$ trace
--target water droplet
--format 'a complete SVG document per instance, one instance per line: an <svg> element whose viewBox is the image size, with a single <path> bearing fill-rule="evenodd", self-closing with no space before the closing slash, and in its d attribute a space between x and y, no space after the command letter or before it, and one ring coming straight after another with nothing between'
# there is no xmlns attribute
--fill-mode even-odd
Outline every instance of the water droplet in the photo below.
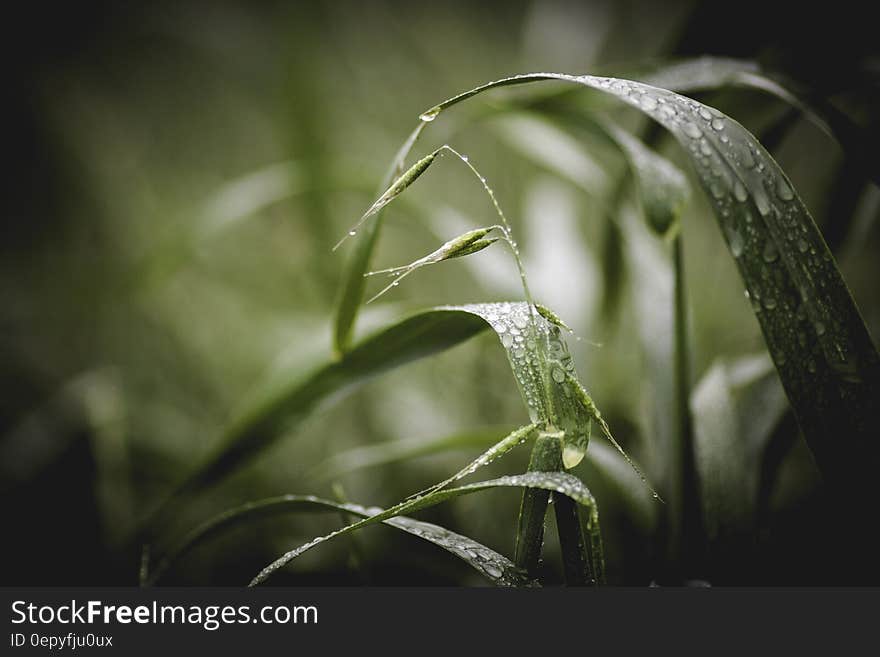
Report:
<svg viewBox="0 0 880 657"><path fill-rule="evenodd" d="M777 182L777 193L780 198L784 201L789 201L793 199L794 195L792 190L790 186L784 179L780 177Z"/></svg>
<svg viewBox="0 0 880 657"><path fill-rule="evenodd" d="M657 101L651 96L647 94L642 96L641 100L641 104L644 109L648 111L652 111L657 108Z"/></svg>
<svg viewBox="0 0 880 657"><path fill-rule="evenodd" d="M420 120L424 122L430 122L434 120L441 110L440 107L435 107L428 110L420 115Z"/></svg>
<svg viewBox="0 0 880 657"><path fill-rule="evenodd" d="M554 367L551 373L553 380L559 383L563 383L565 380L565 374L563 370L557 367Z"/></svg>
<svg viewBox="0 0 880 657"><path fill-rule="evenodd" d="M513 336L508 333L506 333L501 336L501 341L502 345L506 348L510 348L513 344L514 340Z"/></svg>
<svg viewBox="0 0 880 657"><path fill-rule="evenodd" d="M741 181L737 180L734 182L734 186L733 190L734 196L739 202L743 202L747 200L748 196L747 190Z"/></svg>
<svg viewBox="0 0 880 657"><path fill-rule="evenodd" d="M808 243L803 239L801 238L797 240L797 244L798 250L802 253L806 253L809 247Z"/></svg>
<svg viewBox="0 0 880 657"><path fill-rule="evenodd" d="M500 577L503 573L503 571L495 565L491 563L484 563L483 568L488 575L492 577L496 578Z"/></svg>
<svg viewBox="0 0 880 657"><path fill-rule="evenodd" d="M815 373L816 371L816 366L815 361L811 359L808 363L807 368L810 373Z"/></svg>
<svg viewBox="0 0 880 657"><path fill-rule="evenodd" d="M718 118L716 118L712 120L711 125L712 128L717 131L721 131L724 127L724 123L722 119Z"/></svg>
<svg viewBox="0 0 880 657"><path fill-rule="evenodd" d="M768 200L764 193L760 191L756 191L754 195L755 204L759 212L762 216L767 216L770 211L770 205Z"/></svg>
<svg viewBox="0 0 880 657"><path fill-rule="evenodd" d="M693 123L688 121L682 122L682 131L688 136L694 139L698 139L703 136L702 131Z"/></svg>
<svg viewBox="0 0 880 657"><path fill-rule="evenodd" d="M698 111L701 117L704 119L708 121L712 119L713 118L711 113L704 107L700 107Z"/></svg>
<svg viewBox="0 0 880 657"><path fill-rule="evenodd" d="M570 469L578 465L583 459L586 451L574 445L566 445L563 449L562 456L563 464L566 469Z"/></svg>
<svg viewBox="0 0 880 657"><path fill-rule="evenodd" d="M764 307L768 310L772 310L776 308L777 304L776 300L771 297L767 297L764 301Z"/></svg>
<svg viewBox="0 0 880 657"><path fill-rule="evenodd" d="M768 263L772 263L778 259L778 250L775 243L771 240L768 239L764 247L762 254L763 260Z"/></svg>
<svg viewBox="0 0 880 657"><path fill-rule="evenodd" d="M356 231L354 230L350 230L348 234L350 235L348 236L354 236L356 235Z"/></svg>
<svg viewBox="0 0 880 657"><path fill-rule="evenodd" d="M735 258L739 258L742 255L744 247L744 241L741 234L738 230L734 229L729 232L729 244L731 252Z"/></svg>
<svg viewBox="0 0 880 657"><path fill-rule="evenodd" d="M825 325L820 321L815 321L814 326L815 330L818 336L823 336L826 330Z"/></svg>
<svg viewBox="0 0 880 657"><path fill-rule="evenodd" d="M461 155L461 160L465 162L469 162L469 157L466 155Z"/></svg>

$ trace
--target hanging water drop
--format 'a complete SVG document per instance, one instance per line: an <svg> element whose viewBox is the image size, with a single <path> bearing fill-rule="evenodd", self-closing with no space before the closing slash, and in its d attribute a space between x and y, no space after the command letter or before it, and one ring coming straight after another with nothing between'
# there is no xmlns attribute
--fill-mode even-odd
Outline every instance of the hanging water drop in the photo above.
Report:
<svg viewBox="0 0 880 657"><path fill-rule="evenodd" d="M571 444L567 444L563 449L562 456L563 465L566 469L570 469L578 465L583 459L585 455L585 450Z"/></svg>
<svg viewBox="0 0 880 657"><path fill-rule="evenodd" d="M756 191L754 195L755 204L759 212L762 216L767 216L770 211L770 206L769 202L767 198L762 191Z"/></svg>
<svg viewBox="0 0 880 657"><path fill-rule="evenodd" d="M775 243L771 240L768 240L765 244L762 254L763 260L768 263L772 263L778 259L778 250Z"/></svg>
<svg viewBox="0 0 880 657"><path fill-rule="evenodd" d="M784 201L789 201L793 199L794 195L792 190L788 183L782 178L780 177L777 183L777 193L780 198Z"/></svg>
<svg viewBox="0 0 880 657"><path fill-rule="evenodd" d="M734 229L729 233L729 244L731 252L735 258L739 258L742 255L744 247L744 241L742 235L738 230Z"/></svg>
<svg viewBox="0 0 880 657"><path fill-rule="evenodd" d="M420 120L424 122L430 122L434 120L442 109L438 106L430 109L420 115Z"/></svg>

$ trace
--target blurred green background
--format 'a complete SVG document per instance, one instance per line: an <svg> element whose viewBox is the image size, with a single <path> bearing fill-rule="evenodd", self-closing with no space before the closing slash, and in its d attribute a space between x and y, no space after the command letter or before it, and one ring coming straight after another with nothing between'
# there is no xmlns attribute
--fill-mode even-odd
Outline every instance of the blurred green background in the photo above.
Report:
<svg viewBox="0 0 880 657"><path fill-rule="evenodd" d="M345 255L330 248L371 202L390 159L424 108L495 77L535 71L637 75L672 59L708 55L756 59L842 109L875 140L880 112L880 66L865 17L840 11L832 17L740 3L711 8L699 3L517 1L508 3L184 2L80 3L63 8L35 5L7 19L4 49L12 98L4 107L9 187L0 262L0 456L5 534L1 569L3 584L134 584L139 557L127 542L140 519L213 449L223 429L267 380L295 376L330 356L332 314ZM662 495L671 475L664 470L664 439L654 428L665 394L643 344L668 340L670 273L659 244L639 229L635 199L623 200L616 241L603 211L621 173L620 157L529 114L491 111L504 102L554 92L553 85L499 93L426 132L414 156L447 142L466 153L488 179L518 233L533 293L585 338L570 344L578 371L619 438L646 467ZM354 503L388 505L458 469L480 450L470 447L342 473L338 456L354 448L405 440L418 444L459 432L495 430L497 436L527 418L503 353L493 336L485 335L441 355L391 372L320 409L272 450L229 479L176 509L169 537L241 501L282 493L343 494ZM743 456L756 481L730 483L734 517L742 484L755 495L762 466L779 474L762 488L763 511L717 539L703 577L719 584L811 584L835 581L811 566L818 555L837 548L821 535L817 518L829 511L815 467L766 364L760 332L708 205L696 186L683 220L691 318L694 408L700 409L699 384L725 364L725 376L750 382L738 411L773 449ZM753 90L733 89L698 95L764 138L825 232L873 336L880 334L878 191L833 141L778 100ZM289 584L482 584L477 575L443 551L382 526L313 551L277 580ZM390 208L375 266L409 262L462 230L495 221L486 197L463 168L446 161ZM165 579L168 584L242 584L282 551L339 525L339 516L305 515L256 522L199 547ZM364 311L358 333L430 305L522 298L513 264L501 248L419 273ZM661 509L641 490L615 490L589 462L577 469L599 499L611 583L642 585L662 577L664 542L656 537ZM518 494L500 490L459 500L422 516L512 555ZM621 105L595 101L596 109L637 131L645 125ZM524 471L528 452L522 450L489 468L495 474ZM653 144L692 176L675 146L661 138ZM830 49L822 38L846 29L846 43ZM554 542L548 538L548 577L554 581Z"/></svg>

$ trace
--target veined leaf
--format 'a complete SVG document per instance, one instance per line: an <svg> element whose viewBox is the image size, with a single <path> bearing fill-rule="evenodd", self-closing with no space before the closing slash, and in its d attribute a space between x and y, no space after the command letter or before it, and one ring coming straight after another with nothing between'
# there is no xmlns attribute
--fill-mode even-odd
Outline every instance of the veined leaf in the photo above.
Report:
<svg viewBox="0 0 880 657"><path fill-rule="evenodd" d="M152 586L176 562L197 545L232 527L244 524L256 518L295 512L316 512L337 511L367 519L383 513L382 509L375 507L369 508L354 504L336 502L312 496L285 495L248 503L222 513L201 525L185 536L160 562L144 584ZM384 518L383 523L419 537L444 549L465 562L495 584L502 586L535 586L509 559L472 539L437 525L402 516Z"/></svg>
<svg viewBox="0 0 880 657"><path fill-rule="evenodd" d="M329 540L406 513L418 511L464 495L501 487L537 488L565 495L586 508L588 515L588 527L593 541L599 540L598 531L598 511L592 495L587 487L578 479L570 474L559 472L533 472L520 475L506 476L491 480L449 489L439 490L428 495L401 503L382 512L315 539L297 548L286 553L262 570L249 584L253 586L263 583L277 571L305 552Z"/></svg>
<svg viewBox="0 0 880 657"><path fill-rule="evenodd" d="M671 132L693 162L744 281L767 344L800 425L827 481L840 490L853 490L853 463L865 467L860 476L870 477L878 465L876 438L878 431L876 400L880 391L880 359L851 296L812 217L779 166L750 133L737 122L718 111L676 93L637 82L586 75L539 73L511 77L483 85L441 103L425 113L434 116L459 102L496 87L550 80L579 84L615 96L643 112ZM848 450L837 441L844 436Z"/></svg>

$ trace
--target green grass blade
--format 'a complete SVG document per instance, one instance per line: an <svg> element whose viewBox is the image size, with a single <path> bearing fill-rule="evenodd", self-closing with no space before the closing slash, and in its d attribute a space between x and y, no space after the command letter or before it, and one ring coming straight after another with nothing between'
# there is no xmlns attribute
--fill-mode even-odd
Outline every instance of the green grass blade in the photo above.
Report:
<svg viewBox="0 0 880 657"><path fill-rule="evenodd" d="M671 230L677 230L679 216L689 196L690 189L686 178L682 172L670 162L656 153L631 134L609 122L603 122L601 126L612 140L619 146L629 165L647 223L657 234L664 235Z"/></svg>
<svg viewBox="0 0 880 657"><path fill-rule="evenodd" d="M648 115L669 131L683 147L695 167L752 300L754 310L796 416L826 481L839 491L860 491L880 465L877 446L878 424L876 401L880 396L880 359L847 287L822 236L804 204L777 163L745 128L719 111L675 93L636 82L591 76L540 73L512 77L487 84L447 100L429 111L433 115L479 93L497 87L548 80L567 81L611 94ZM854 463L861 474L853 476Z"/></svg>
<svg viewBox="0 0 880 657"><path fill-rule="evenodd" d="M472 313L451 309L433 309L416 314L377 332L361 341L341 358L321 366L300 379L273 384L260 394L257 401L230 426L215 452L178 490L174 499L181 494L195 492L212 484L240 467L273 445L280 437L308 415L319 403L335 394L350 391L382 372L431 355L456 345L488 328L484 321ZM168 508L169 499L154 515L158 517Z"/></svg>
<svg viewBox="0 0 880 657"><path fill-rule="evenodd" d="M516 429L512 426L505 427L492 427L437 437L429 439L405 439L358 447L331 455L327 460L317 465L311 475L317 479L326 479L347 474L364 469L392 464L434 454L469 448L485 448L497 442L500 436L505 436Z"/></svg>
<svg viewBox="0 0 880 657"><path fill-rule="evenodd" d="M455 482L475 472L480 468L490 464L514 448L526 442L536 431L538 425L533 423L516 429L494 445L469 464L450 477L411 497L425 495L446 487Z"/></svg>
<svg viewBox="0 0 880 657"><path fill-rule="evenodd" d="M745 535L754 531L761 462L770 437L785 411L785 399L770 361L764 354L714 363L694 388L690 402L694 418L696 456L708 538L713 541L720 536Z"/></svg>
<svg viewBox="0 0 880 657"><path fill-rule="evenodd" d="M528 488L523 491L518 518L518 522L514 562L533 577L538 577L539 564L544 542L545 517L549 502L550 492L542 488ZM562 470L562 441L559 433L550 434L542 433L538 438L532 452L528 468L530 472L553 472Z"/></svg>
<svg viewBox="0 0 880 657"><path fill-rule="evenodd" d="M374 219L362 226L360 239L356 240L354 249L345 266L342 283L338 299L335 318L333 343L335 352L339 355L344 354L350 347L355 322L362 303L366 287L364 275L369 269L373 251L381 229L383 214L381 210ZM403 172L406 159L424 127L424 123L420 123L413 131L395 155L381 186L383 191Z"/></svg>
<svg viewBox="0 0 880 657"><path fill-rule="evenodd" d="M456 307L482 316L494 329L507 353L511 367L532 421L547 423L565 432L563 461L566 468L574 467L583 457L586 452L590 437L591 417L579 402L568 378L574 371L574 364L562 334L560 322L548 309L539 308L537 313L531 314L526 302L503 302L498 303L474 304Z"/></svg>
<svg viewBox="0 0 880 657"><path fill-rule="evenodd" d="M467 449L485 449L498 442L500 436L505 436L516 429L512 426L498 426L428 439L406 439L353 448L333 455L314 469L309 475L316 480L325 480L366 469L399 463L425 456L452 452ZM579 467L584 468L584 480L598 479L611 489L617 501L641 526L648 527L654 522L658 507L654 504L649 490L642 486L640 479L623 457L609 445L596 442L591 444L584 460ZM785 401L780 388L779 393Z"/></svg>
<svg viewBox="0 0 880 657"><path fill-rule="evenodd" d="M324 536L318 537L294 550L288 552L262 570L249 584L253 586L263 583L277 571L305 552L329 540L403 514L415 512L466 495L502 487L531 488L541 489L567 496L586 508L591 517L597 521L593 524L594 532L598 533L598 513L594 498L584 483L572 475L559 472L533 472L520 475L507 476L454 488L437 491L427 496L404 502L377 514Z"/></svg>
<svg viewBox="0 0 880 657"><path fill-rule="evenodd" d="M713 90L725 87L743 87L758 90L786 103L827 135L838 142L850 160L855 162L864 176L880 185L880 160L869 146L877 141L869 133L831 103L789 79L782 79L766 72L754 61L704 57L671 64L651 73L642 79L649 85L681 92Z"/></svg>
<svg viewBox="0 0 880 657"><path fill-rule="evenodd" d="M366 519L384 511L378 508L368 508L355 504L335 502L311 496L285 495L248 503L222 513L200 525L178 542L158 564L146 584L155 584L171 567L196 546L228 529L240 526L258 518L298 512L319 512L340 511L346 514ZM472 539L437 525L401 516L383 519L383 523L419 537L444 549L465 562L495 584L503 586L529 586L534 584L509 559Z"/></svg>

